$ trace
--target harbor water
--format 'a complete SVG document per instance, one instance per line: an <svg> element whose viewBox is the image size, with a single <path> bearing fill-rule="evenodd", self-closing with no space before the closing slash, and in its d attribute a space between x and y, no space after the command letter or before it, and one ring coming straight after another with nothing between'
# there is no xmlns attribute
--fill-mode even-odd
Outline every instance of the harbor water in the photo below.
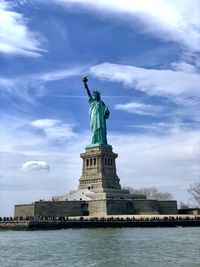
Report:
<svg viewBox="0 0 200 267"><path fill-rule="evenodd" d="M0 267L41 267L45 266L52 267L84 267L89 266L98 267L102 267L106 266L111 267L125 266L148 267L183 266L187 267L200 266L200 227L178 227L174 228L109 228L87 229L73 229L49 231L4 231L0 232Z"/></svg>

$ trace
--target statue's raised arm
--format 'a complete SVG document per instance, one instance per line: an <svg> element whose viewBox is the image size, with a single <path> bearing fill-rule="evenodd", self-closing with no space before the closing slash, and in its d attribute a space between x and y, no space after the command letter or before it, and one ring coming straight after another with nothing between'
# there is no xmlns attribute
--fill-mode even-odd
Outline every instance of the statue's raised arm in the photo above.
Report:
<svg viewBox="0 0 200 267"><path fill-rule="evenodd" d="M93 98L92 97L91 93L87 84L88 79L87 76L84 76L82 81L83 81L85 89L86 89L87 93L89 98Z"/></svg>

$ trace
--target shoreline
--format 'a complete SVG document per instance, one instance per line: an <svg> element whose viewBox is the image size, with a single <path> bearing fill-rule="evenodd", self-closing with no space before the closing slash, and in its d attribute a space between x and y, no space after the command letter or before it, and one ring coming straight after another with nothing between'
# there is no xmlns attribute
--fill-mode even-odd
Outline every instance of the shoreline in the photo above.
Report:
<svg viewBox="0 0 200 267"><path fill-rule="evenodd" d="M136 218L134 217L115 217L110 216L108 217L102 217L100 218L96 217L92 218L82 217L51 219L45 219L47 218L39 219L24 219L18 220L0 221L0 231L5 231L9 230L16 231L23 231L46 230L68 229L99 228L136 227L146 228L165 227L200 227L200 216L164 216L160 217L146 216Z"/></svg>

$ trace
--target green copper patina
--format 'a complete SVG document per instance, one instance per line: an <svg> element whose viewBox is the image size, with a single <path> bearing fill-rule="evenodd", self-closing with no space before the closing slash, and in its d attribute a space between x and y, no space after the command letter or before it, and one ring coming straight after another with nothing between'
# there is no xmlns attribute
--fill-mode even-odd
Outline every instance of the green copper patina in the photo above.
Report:
<svg viewBox="0 0 200 267"><path fill-rule="evenodd" d="M100 92L96 91L94 91L91 95L91 93L88 87L87 82L88 80L86 76L83 79L84 86L87 92L89 99L89 103L90 107L89 111L90 121L90 125L93 136L92 137L92 144L86 147L104 146L107 147L111 147L111 146L107 144L107 134L106 123L106 119L108 119L110 113L108 108L105 104L101 99Z"/></svg>

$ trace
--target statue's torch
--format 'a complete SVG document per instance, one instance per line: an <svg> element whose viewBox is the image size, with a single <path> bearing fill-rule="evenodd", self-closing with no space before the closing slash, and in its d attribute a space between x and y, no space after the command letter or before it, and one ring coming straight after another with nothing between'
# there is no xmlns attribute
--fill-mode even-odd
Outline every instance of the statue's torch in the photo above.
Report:
<svg viewBox="0 0 200 267"><path fill-rule="evenodd" d="M82 80L85 86L86 82L87 84L88 79L89 78L85 75L85 77L84 75Z"/></svg>

